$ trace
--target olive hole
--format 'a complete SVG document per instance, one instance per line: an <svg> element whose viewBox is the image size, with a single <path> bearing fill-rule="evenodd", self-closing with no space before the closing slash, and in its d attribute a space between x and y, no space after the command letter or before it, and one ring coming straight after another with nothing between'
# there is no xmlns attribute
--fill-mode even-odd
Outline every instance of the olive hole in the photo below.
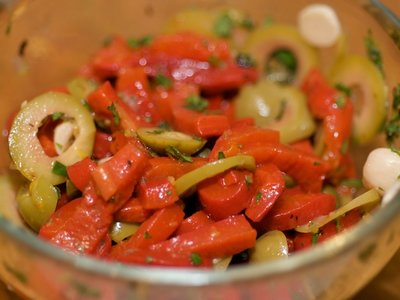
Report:
<svg viewBox="0 0 400 300"><path fill-rule="evenodd" d="M264 67L264 72L267 78L272 81L281 84L291 84L294 80L298 65L296 58L292 51L285 49L279 49L274 52L267 58L266 63Z"/></svg>

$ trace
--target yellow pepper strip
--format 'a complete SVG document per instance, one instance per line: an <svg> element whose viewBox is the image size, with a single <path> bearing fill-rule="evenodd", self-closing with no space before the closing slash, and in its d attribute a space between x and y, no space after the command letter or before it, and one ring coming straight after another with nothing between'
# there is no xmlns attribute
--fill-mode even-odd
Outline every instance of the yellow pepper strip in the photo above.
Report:
<svg viewBox="0 0 400 300"><path fill-rule="evenodd" d="M176 191L179 196L183 194L192 187L204 180L210 178L227 170L236 167L244 168L250 170L254 170L256 166L255 160L252 156L244 155L239 155L217 160L206 164L192 171L185 174L177 179L174 184Z"/></svg>
<svg viewBox="0 0 400 300"><path fill-rule="evenodd" d="M276 231L270 231L264 234L257 239L255 247L250 250L250 263L256 263L269 261L283 258L287 258L289 253L287 241L286 237L283 232L275 230Z"/></svg>
<svg viewBox="0 0 400 300"><path fill-rule="evenodd" d="M379 193L375 189L371 189L357 197L343 206L337 209L326 216L320 217L304 225L299 226L294 229L298 232L307 233L317 233L320 227L324 226L331 221L339 217L356 208L360 207L380 201L381 197Z"/></svg>
<svg viewBox="0 0 400 300"><path fill-rule="evenodd" d="M112 239L114 242L118 243L129 237L135 233L139 227L139 224L132 223L120 222L119 223L118 221L113 223L110 234Z"/></svg>
<svg viewBox="0 0 400 300"><path fill-rule="evenodd" d="M11 157L14 162L16 167L27 179L31 181L39 177L45 177L51 184L55 185L65 182L65 177L52 173L53 164L57 161L66 166L70 165L92 154L95 132L95 125L90 113L82 104L79 100L72 96L63 93L49 92L39 96L24 104L15 119L11 128L8 142ZM76 124L74 130L74 139L70 147L58 156L54 157L47 156L44 151L37 136L38 131L46 118L55 114L61 115L67 120L73 120Z"/></svg>

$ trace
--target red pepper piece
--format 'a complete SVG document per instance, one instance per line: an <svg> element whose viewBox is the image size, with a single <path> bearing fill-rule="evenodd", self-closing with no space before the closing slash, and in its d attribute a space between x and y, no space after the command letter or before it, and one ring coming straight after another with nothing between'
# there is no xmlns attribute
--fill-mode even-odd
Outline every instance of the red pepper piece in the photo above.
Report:
<svg viewBox="0 0 400 300"><path fill-rule="evenodd" d="M142 181L138 186L137 193L138 191L138 196L142 204L144 209L158 209L166 207L176 202L179 198L177 194L174 186L171 181L168 177L159 177L157 178L148 179Z"/></svg>
<svg viewBox="0 0 400 300"><path fill-rule="evenodd" d="M210 214L213 219L218 220L223 219L231 215L237 214L246 208L249 204L253 195L253 191L250 184L253 180L252 172L235 170L230 170L220 175L206 180L198 185L198 189L199 199L204 208L205 211Z"/></svg>
<svg viewBox="0 0 400 300"><path fill-rule="evenodd" d="M145 221L152 213L154 211L145 209L139 199L135 198L131 198L120 210L116 212L115 216L114 216L117 221L127 222L134 223L141 223Z"/></svg>
<svg viewBox="0 0 400 300"><path fill-rule="evenodd" d="M112 154L111 149L112 137L110 134L98 131L96 131L94 145L93 153L93 157L96 159L100 159L111 156Z"/></svg>
<svg viewBox="0 0 400 300"><path fill-rule="evenodd" d="M88 157L87 157L82 160L75 163L69 166L67 166L67 173L69 178L75 187L79 190L83 192L88 185L90 180L91 180L91 172L96 168L97 164L93 161Z"/></svg>
<svg viewBox="0 0 400 300"><path fill-rule="evenodd" d="M252 198L250 203L245 212L246 216L255 222L260 221L271 209L276 201L283 191L285 187L285 181L282 173L275 165L271 164L266 164L268 165L261 166L256 169L254 177L254 186L255 194Z"/></svg>
<svg viewBox="0 0 400 300"><path fill-rule="evenodd" d="M193 231L202 227L206 225L208 225L214 222L210 217L210 216L206 214L203 210L199 210L193 214L189 217L183 220L181 224L175 233L177 235Z"/></svg>

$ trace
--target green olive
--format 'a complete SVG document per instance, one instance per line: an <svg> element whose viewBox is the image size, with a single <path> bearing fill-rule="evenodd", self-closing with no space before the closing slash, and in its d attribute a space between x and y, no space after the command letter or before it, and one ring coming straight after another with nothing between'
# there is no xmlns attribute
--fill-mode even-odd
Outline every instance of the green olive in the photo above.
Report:
<svg viewBox="0 0 400 300"><path fill-rule="evenodd" d="M254 248L250 249L250 263L256 263L269 261L278 259L287 258L288 256L288 246L286 236L280 231L271 231L264 234L256 240L256 244Z"/></svg>
<svg viewBox="0 0 400 300"><path fill-rule="evenodd" d="M112 240L117 243L118 243L129 237L135 233L138 229L140 224L121 222L114 222L111 228L111 232L110 232Z"/></svg>
<svg viewBox="0 0 400 300"><path fill-rule="evenodd" d="M33 230L38 231L49 219L56 209L59 193L57 189L45 178L40 177L33 180L29 185L25 184L20 187L17 193L16 198L18 210L24 220Z"/></svg>
<svg viewBox="0 0 400 300"><path fill-rule="evenodd" d="M77 77L68 82L67 87L69 93L73 96L80 100L81 99L86 99L89 94L94 91L97 87L97 83L93 80L88 79L83 77Z"/></svg>
<svg viewBox="0 0 400 300"><path fill-rule="evenodd" d="M189 155L195 153L201 149L205 144L207 140L197 137L191 136L181 132L164 130L159 128L139 128L136 133L139 139L145 144L151 148L155 151L159 153L164 153L167 147L174 147L184 154Z"/></svg>
<svg viewBox="0 0 400 300"><path fill-rule="evenodd" d="M275 129L280 131L280 138L283 143L289 143L309 137L314 133L316 126L311 114L308 109L306 99L303 93L297 88L293 86L275 84L267 79L263 79L253 85L244 86L235 100L235 116L239 118L253 117L257 126Z"/></svg>
<svg viewBox="0 0 400 300"><path fill-rule="evenodd" d="M65 182L65 177L52 173L53 164L57 161L66 166L70 165L92 154L95 134L95 125L90 113L75 97L63 93L49 92L33 99L24 104L15 118L10 131L8 142L11 157L16 167L27 179L32 180L41 177L45 177L51 184L55 185ZM38 131L45 119L56 115L66 120L73 120L75 125L73 142L64 152L59 155L54 157L50 157L46 155L37 136Z"/></svg>
<svg viewBox="0 0 400 300"><path fill-rule="evenodd" d="M316 50L307 44L300 35L296 28L288 25L273 24L268 26L259 27L251 32L244 44L242 51L251 55L255 60L261 72L265 72L265 68L273 57L279 52L288 52L292 54L296 62L296 71L292 83L296 85L300 85L310 69L318 65L318 60ZM273 78L273 74L270 75L269 78Z"/></svg>
<svg viewBox="0 0 400 300"><path fill-rule="evenodd" d="M360 144L365 144L371 141L379 132L385 120L386 112L387 88L383 77L380 72L372 62L367 58L363 56L353 54L344 56L332 67L329 78L333 85L340 84L346 86L350 89L351 93L350 97L353 101L355 108L355 113L353 119L353 128L352 135L354 140Z"/></svg>

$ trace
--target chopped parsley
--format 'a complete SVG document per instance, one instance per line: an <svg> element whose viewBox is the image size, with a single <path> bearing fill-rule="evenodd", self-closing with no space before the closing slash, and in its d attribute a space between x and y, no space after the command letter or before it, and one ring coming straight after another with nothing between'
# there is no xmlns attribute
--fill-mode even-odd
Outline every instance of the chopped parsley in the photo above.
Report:
<svg viewBox="0 0 400 300"><path fill-rule="evenodd" d="M135 48L136 48L148 45L153 41L153 36L149 35L147 35L143 37L138 39L128 39L127 42L130 47Z"/></svg>
<svg viewBox="0 0 400 300"><path fill-rule="evenodd" d="M145 261L148 265L149 264L153 262L153 257L151 256L146 256Z"/></svg>
<svg viewBox="0 0 400 300"><path fill-rule="evenodd" d="M247 187L249 188L253 182L253 180L252 176L248 175L245 175L245 182Z"/></svg>
<svg viewBox="0 0 400 300"><path fill-rule="evenodd" d="M252 19L248 16L247 16L243 18L240 23L240 26L247 30L251 30L255 28L255 24L253 20L254 19Z"/></svg>
<svg viewBox="0 0 400 300"><path fill-rule="evenodd" d="M336 83L335 86L336 89L344 94L348 97L351 97L352 93L352 91L350 87L342 83Z"/></svg>
<svg viewBox="0 0 400 300"><path fill-rule="evenodd" d="M112 114L115 125L117 125L117 127L120 123L120 117L115 105L114 102L109 106L107 108Z"/></svg>
<svg viewBox="0 0 400 300"><path fill-rule="evenodd" d="M190 255L190 259L191 263L195 266L198 266L202 264L202 260L201 256L197 253L193 253Z"/></svg>
<svg viewBox="0 0 400 300"><path fill-rule="evenodd" d="M391 118L388 120L386 124L384 129L386 137L386 140L390 146L391 145L393 144L394 140L400 136L400 84L399 84L394 88L393 92L392 111L392 113Z"/></svg>
<svg viewBox="0 0 400 300"><path fill-rule="evenodd" d="M193 160L192 157L184 154L175 147L170 145L166 147L165 150L168 156L177 160L184 162L190 162L190 164Z"/></svg>
<svg viewBox="0 0 400 300"><path fill-rule="evenodd" d="M313 233L311 243L312 241L312 245L314 245L318 243L319 234L321 233L317 232L315 233Z"/></svg>
<svg viewBox="0 0 400 300"><path fill-rule="evenodd" d="M202 112L208 108L208 101L200 96L198 95L192 95L188 97L187 96L186 101L185 108L195 111L200 112Z"/></svg>
<svg viewBox="0 0 400 300"><path fill-rule="evenodd" d="M237 65L243 68L250 68L255 66L255 62L253 58L248 54L246 53L240 52L236 55L235 60Z"/></svg>
<svg viewBox="0 0 400 300"><path fill-rule="evenodd" d="M257 205L259 202L262 198L262 193L260 192L258 192L255 197L256 203Z"/></svg>
<svg viewBox="0 0 400 300"><path fill-rule="evenodd" d="M370 31L369 29L367 34L364 38L364 42L367 52L368 58L372 61L382 74L383 74L383 62L381 53L379 49L376 44L375 40L373 38L371 29Z"/></svg>
<svg viewBox="0 0 400 300"><path fill-rule="evenodd" d="M218 159L224 159L225 158L225 154L221 151L219 152L218 153Z"/></svg>
<svg viewBox="0 0 400 300"><path fill-rule="evenodd" d="M208 63L213 67L220 67L223 63L223 62L218 56L214 55L210 55L208 58Z"/></svg>
<svg viewBox="0 0 400 300"><path fill-rule="evenodd" d="M346 104L346 99L343 95L339 95L335 97L335 103L338 108L343 108Z"/></svg>
<svg viewBox="0 0 400 300"><path fill-rule="evenodd" d="M163 87L167 89L171 88L173 83L171 79L166 76L162 74L157 74L154 79L156 84Z"/></svg>
<svg viewBox="0 0 400 300"><path fill-rule="evenodd" d="M144 239L150 239L151 238L151 234L147 231L145 231L144 234Z"/></svg>
<svg viewBox="0 0 400 300"><path fill-rule="evenodd" d="M52 121L56 121L60 119L64 116L64 113L62 112L54 112L51 116Z"/></svg>
<svg viewBox="0 0 400 300"><path fill-rule="evenodd" d="M65 165L58 161L54 161L52 168L52 172L57 175L65 177L67 177L67 170Z"/></svg>
<svg viewBox="0 0 400 300"><path fill-rule="evenodd" d="M227 38L231 36L234 26L234 22L231 17L227 14L222 14L216 21L214 24L214 31L217 35L218 36L223 38Z"/></svg>
<svg viewBox="0 0 400 300"><path fill-rule="evenodd" d="M343 142L340 149L341 154L343 154L343 155L348 152L349 146L349 142L350 141L347 140L343 141Z"/></svg>
<svg viewBox="0 0 400 300"><path fill-rule="evenodd" d="M357 178L349 178L341 181L340 184L345 186L357 188L361 188L363 185L361 180Z"/></svg>

